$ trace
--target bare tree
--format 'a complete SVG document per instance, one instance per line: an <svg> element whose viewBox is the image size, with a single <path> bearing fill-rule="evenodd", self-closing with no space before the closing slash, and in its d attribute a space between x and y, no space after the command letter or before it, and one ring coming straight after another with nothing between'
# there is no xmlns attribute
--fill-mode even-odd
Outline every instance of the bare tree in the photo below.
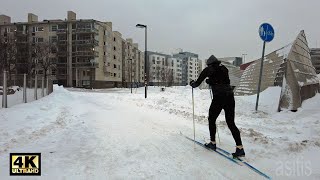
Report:
<svg viewBox="0 0 320 180"><path fill-rule="evenodd" d="M1 72L6 71L8 71L8 76L9 84L11 84L12 71L13 73L14 71L16 76L17 74L17 50L16 41L13 36L9 35L2 39L0 39L0 62Z"/></svg>
<svg viewBox="0 0 320 180"><path fill-rule="evenodd" d="M161 77L162 81L167 86L172 86L173 82L173 70L168 66L164 66L162 69Z"/></svg>
<svg viewBox="0 0 320 180"><path fill-rule="evenodd" d="M50 70L55 69L56 67L55 53L57 52L57 47L55 44L46 42L42 42L44 43L37 43L32 46L32 55L31 60L34 65L35 71L39 70L43 70L44 78L46 79Z"/></svg>

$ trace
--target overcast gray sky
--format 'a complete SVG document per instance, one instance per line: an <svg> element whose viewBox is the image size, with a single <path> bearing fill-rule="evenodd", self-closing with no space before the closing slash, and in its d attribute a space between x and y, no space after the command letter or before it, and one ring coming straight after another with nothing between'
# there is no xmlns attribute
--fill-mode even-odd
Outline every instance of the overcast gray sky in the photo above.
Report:
<svg viewBox="0 0 320 180"><path fill-rule="evenodd" d="M244 53L248 54L246 61L257 59L261 56L262 48L262 42L259 37L258 32L259 25L265 22L272 24L275 30L275 37L273 41L267 44L266 51L270 52L283 46L293 41L300 30L305 30L309 45L309 47L320 47L320 0L112 0L4 0L0 0L0 14L5 14L12 17L12 21L27 21L27 13L31 12L39 16L39 20L48 19L64 19L68 10L71 10L77 13L77 18L90 19L96 19L102 21L113 21L113 29L121 32L124 38L132 38L139 43L140 50L144 50L144 30L135 28L136 23L148 24L148 50L169 53L178 48L182 48L183 50L198 53L202 59L208 58L211 53L218 57L233 56L240 56Z"/></svg>

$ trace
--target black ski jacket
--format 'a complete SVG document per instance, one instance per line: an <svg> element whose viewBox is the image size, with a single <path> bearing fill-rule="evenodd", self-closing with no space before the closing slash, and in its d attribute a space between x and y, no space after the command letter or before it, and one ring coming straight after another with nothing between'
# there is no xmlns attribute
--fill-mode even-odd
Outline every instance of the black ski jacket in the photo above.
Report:
<svg viewBox="0 0 320 180"><path fill-rule="evenodd" d="M230 81L229 77L228 70L224 65L220 64L213 64L215 65L210 65L203 70L200 74L198 78L195 82L195 86L197 87L201 84L204 79L208 77L209 78L207 82L212 88L215 95L216 94L224 92L232 92L232 89L230 85Z"/></svg>

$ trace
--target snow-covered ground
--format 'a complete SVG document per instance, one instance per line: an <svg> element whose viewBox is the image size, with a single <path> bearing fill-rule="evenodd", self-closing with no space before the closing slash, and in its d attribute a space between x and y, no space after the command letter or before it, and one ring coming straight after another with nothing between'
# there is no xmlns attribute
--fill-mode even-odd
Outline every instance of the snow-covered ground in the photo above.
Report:
<svg viewBox="0 0 320 180"><path fill-rule="evenodd" d="M159 87L148 87L148 99L144 99L144 88L134 89L132 95L128 89L89 90L77 89L66 89L55 86L52 94L37 101L0 110L0 179L9 179L9 153L18 152L42 152L42 178L47 179L258 179L262 177L245 167L236 165L215 154L193 144L180 135L180 131L189 136L193 137L192 120L192 100L190 87L178 87L166 88L165 92L160 92ZM277 112L278 97L280 92L280 88L269 88L260 95L259 112L254 112L255 96L236 97L236 123L240 129L246 153L246 160L253 165L275 179L299 179L303 178L320 179L320 118L320 94L304 102L302 107L296 113L288 111ZM207 122L208 108L211 102L209 90L194 89L195 101L196 135L197 139L202 140L209 137ZM224 120L223 111L217 121L220 138L218 145L230 151L234 151L234 142Z"/></svg>

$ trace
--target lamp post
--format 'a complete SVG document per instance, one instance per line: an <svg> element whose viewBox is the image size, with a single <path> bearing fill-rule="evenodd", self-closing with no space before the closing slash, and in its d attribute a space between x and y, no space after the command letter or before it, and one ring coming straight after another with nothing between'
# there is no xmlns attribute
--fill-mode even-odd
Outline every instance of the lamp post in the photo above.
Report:
<svg viewBox="0 0 320 180"><path fill-rule="evenodd" d="M147 77L147 59L148 61L147 52L147 25L139 24L137 24L136 27L139 28L144 28L145 30L145 54L144 59L145 57L144 70L144 74L145 90L145 98L147 98L147 84L148 86L147 82L148 84Z"/></svg>
<svg viewBox="0 0 320 180"><path fill-rule="evenodd" d="M128 59L131 61L130 66L130 77L131 91L131 95L132 93L132 58Z"/></svg>

